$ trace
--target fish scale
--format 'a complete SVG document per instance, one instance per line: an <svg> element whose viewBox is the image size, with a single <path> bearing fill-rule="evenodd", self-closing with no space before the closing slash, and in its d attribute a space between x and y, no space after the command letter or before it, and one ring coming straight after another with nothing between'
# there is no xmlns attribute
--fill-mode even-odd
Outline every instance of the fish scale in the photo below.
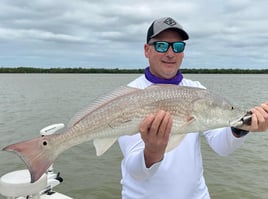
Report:
<svg viewBox="0 0 268 199"><path fill-rule="evenodd" d="M110 148L119 136L136 134L139 130L139 125L147 114L155 113L160 110L168 111L172 115L173 123L171 131L171 136L167 148L167 152L176 147L183 139L184 134L194 132L200 132L214 128L230 126L230 123L238 120L244 116L246 112L236 108L225 99L205 89L172 85L155 85L144 89L140 89L128 87L121 87L97 100L84 110L74 116L70 123L68 128L65 133L49 135L13 144L6 147L2 150L14 152L25 162L31 174L31 182L38 180L42 175L61 153L73 146L80 144L87 141L93 140L97 155L101 155Z"/></svg>

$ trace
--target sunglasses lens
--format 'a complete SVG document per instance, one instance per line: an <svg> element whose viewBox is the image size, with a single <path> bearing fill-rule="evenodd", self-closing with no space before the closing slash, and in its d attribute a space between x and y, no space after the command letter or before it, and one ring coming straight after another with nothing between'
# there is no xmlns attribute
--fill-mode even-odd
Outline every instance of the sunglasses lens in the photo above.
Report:
<svg viewBox="0 0 268 199"><path fill-rule="evenodd" d="M184 51L185 43L183 42L174 42L173 45L173 50L175 53L179 53Z"/></svg>
<svg viewBox="0 0 268 199"><path fill-rule="evenodd" d="M183 52L185 47L185 43L183 42L177 42L171 43L163 41L158 41L160 42L155 42L153 43L156 51L162 53L167 52L169 48L170 45L172 45L172 50L173 48L174 53L179 53Z"/></svg>
<svg viewBox="0 0 268 199"><path fill-rule="evenodd" d="M169 43L165 42L156 42L154 43L155 49L158 53L159 52L167 52L167 51L169 47Z"/></svg>

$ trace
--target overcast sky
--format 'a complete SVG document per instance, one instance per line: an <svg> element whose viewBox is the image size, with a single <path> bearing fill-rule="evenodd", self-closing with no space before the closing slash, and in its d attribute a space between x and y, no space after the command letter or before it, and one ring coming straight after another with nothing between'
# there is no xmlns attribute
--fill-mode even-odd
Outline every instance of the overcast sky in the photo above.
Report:
<svg viewBox="0 0 268 199"><path fill-rule="evenodd" d="M144 56L143 50L147 29L154 19L161 17L170 16L178 21L190 35L190 39L187 43L184 61L182 67L187 68L268 68L268 0L262 0L143 0L12 0L0 0L0 67L15 67L20 66L43 67L84 67L107 68L143 68L148 65L147 60Z"/></svg>

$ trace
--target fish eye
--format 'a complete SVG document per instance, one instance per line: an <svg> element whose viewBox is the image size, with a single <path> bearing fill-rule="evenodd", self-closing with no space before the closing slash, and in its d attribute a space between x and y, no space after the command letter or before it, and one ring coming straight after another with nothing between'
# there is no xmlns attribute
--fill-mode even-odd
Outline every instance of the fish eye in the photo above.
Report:
<svg viewBox="0 0 268 199"><path fill-rule="evenodd" d="M43 141L43 145L46 146L47 145L47 141Z"/></svg>
<svg viewBox="0 0 268 199"><path fill-rule="evenodd" d="M234 110L234 107L232 105L231 110Z"/></svg>

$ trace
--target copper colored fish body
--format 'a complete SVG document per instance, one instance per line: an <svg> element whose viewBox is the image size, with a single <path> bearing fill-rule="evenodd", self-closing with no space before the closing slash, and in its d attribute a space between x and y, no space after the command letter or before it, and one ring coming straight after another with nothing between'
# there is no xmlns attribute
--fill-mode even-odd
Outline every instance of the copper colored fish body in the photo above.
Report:
<svg viewBox="0 0 268 199"><path fill-rule="evenodd" d="M65 133L49 135L18 143L7 146L3 150L15 152L26 164L31 174L31 182L38 180L42 175L62 152L74 146L90 140L93 140L97 155L101 155L112 146L119 136L128 135L132 135L138 132L139 125L146 115L162 110L169 111L173 119L173 123L170 141L167 148L167 152L171 150L175 147L182 141L185 134L192 132L202 132L210 129L230 126L231 124L234 126L247 113L236 108L223 98L216 95L205 89L189 87L169 85L155 85L144 89L140 89L128 87L122 87L98 100L83 111L79 113L71 120L70 124Z"/></svg>

